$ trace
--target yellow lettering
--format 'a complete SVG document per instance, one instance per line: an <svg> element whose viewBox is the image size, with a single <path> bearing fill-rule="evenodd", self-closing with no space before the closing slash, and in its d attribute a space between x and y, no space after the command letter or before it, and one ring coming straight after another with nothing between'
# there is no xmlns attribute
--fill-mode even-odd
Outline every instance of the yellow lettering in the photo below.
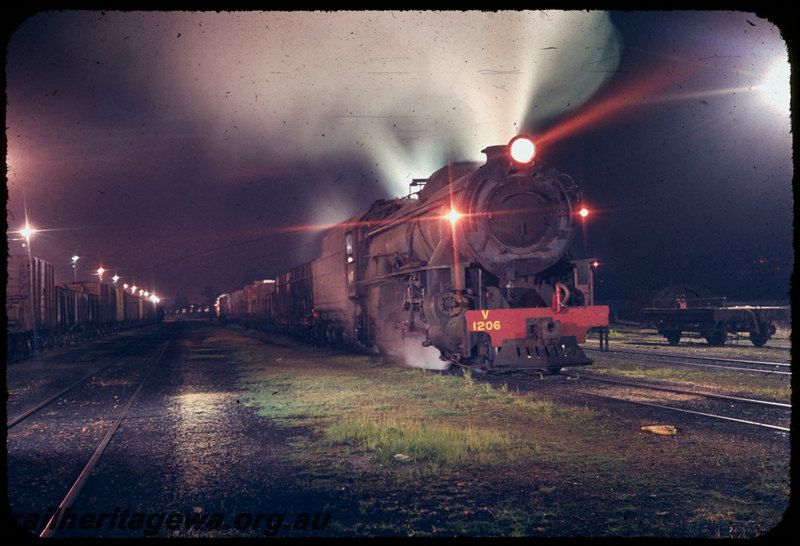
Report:
<svg viewBox="0 0 800 546"><path fill-rule="evenodd" d="M481 310L482 315L485 320L488 319L489 313L489 311L487 310Z"/></svg>

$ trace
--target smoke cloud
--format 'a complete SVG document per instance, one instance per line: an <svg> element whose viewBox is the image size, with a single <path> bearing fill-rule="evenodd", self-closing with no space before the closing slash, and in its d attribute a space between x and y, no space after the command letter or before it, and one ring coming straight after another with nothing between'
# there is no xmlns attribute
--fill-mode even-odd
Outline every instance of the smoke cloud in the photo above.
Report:
<svg viewBox="0 0 800 546"><path fill-rule="evenodd" d="M390 197L406 194L411 177L425 177L450 160L480 160L483 147L508 142L515 134L579 106L595 93L615 70L620 46L608 16L601 12L378 12L268 12L175 14L137 31L128 14L122 14L131 30L129 40L159 40L156 58L138 60L147 72L160 107L204 126L208 152L242 163L277 164L339 156L358 157L374 169Z"/></svg>
<svg viewBox="0 0 800 546"><path fill-rule="evenodd" d="M600 12L412 12L176 12L54 11L39 13L20 24L8 46L7 91L9 222L19 224L26 198L37 226L71 230L37 240L37 250L56 264L60 276L72 277L70 255L80 253L84 264L114 266L122 277L159 279L164 291L185 290L186 279L204 270L209 284L237 286L251 269L267 276L313 257L311 236L284 236L286 228L321 226L346 220L376 199L407 195L411 179L426 177L449 161L482 160L485 146L506 143L519 132L532 130L588 100L614 72L620 47L608 15ZM187 231L195 245L186 249Z"/></svg>

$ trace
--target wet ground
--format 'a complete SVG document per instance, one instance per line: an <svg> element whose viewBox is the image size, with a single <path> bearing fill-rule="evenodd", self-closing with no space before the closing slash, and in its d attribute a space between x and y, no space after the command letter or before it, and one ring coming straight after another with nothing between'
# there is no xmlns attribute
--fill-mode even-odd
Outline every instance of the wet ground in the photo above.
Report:
<svg viewBox="0 0 800 546"><path fill-rule="evenodd" d="M93 371L99 374L8 430L8 493L12 514L20 526L38 535L161 350L163 354L65 516L55 537L145 537L394 536L418 533L480 535L482 518L492 522L490 537L516 528L496 523L511 514L530 517L518 534L548 536L615 534L597 523L617 517L622 535L631 536L631 529L671 529L662 525L629 524L644 513L658 516L682 513L683 500L667 493L656 504L654 492L638 488L623 503L612 488L627 475L580 478L566 468L564 476L525 466L526 475L472 473L465 469L444 473L433 483L409 487L394 481L393 470L379 469L369 457L353 456L346 461L352 472L330 472L305 464L297 455L314 437L313 430L276 424L245 402L247 393L241 382L243 370L281 355L284 349L204 320L165 323L7 366L9 418ZM689 447L707 443L706 436L718 437L721 443L742 443L740 433L726 433L703 425L681 433L680 440ZM753 536L767 529L737 529L721 521L722 535L698 523L676 522L676 529L691 536ZM537 382L537 393L580 406L588 403L556 377ZM627 407L608 410L637 431L642 416ZM660 437L636 437L635 444L648 453L664 447ZM746 441L781 454L783 449L757 434ZM696 489L722 492L725 488L703 482ZM324 361L328 353L318 351L315 356ZM735 489L732 498L747 491ZM647 500L645 508L634 499ZM495 507L506 506L506 515Z"/></svg>
<svg viewBox="0 0 800 546"><path fill-rule="evenodd" d="M343 518L352 508L353 501L337 491L327 495L305 491L295 480L298 471L285 460L286 444L305 431L275 427L241 403L235 370L223 356L231 339L220 340L208 339L209 329L190 322L164 323L157 333L150 331L150 355L154 354L154 339L170 344L81 491L55 537L227 536L318 535L333 518ZM21 526L38 534L89 458L128 395L135 389L149 361L141 351L80 387L8 431L8 491L12 512ZM13 365L7 376L10 393L9 415L17 413L18 401L37 398L26 385L36 385L43 394L114 357L104 344L58 356L51 355ZM114 347L119 352L139 340L131 333L126 343ZM85 362L86 353L97 350L98 361ZM243 337L236 343L260 343Z"/></svg>

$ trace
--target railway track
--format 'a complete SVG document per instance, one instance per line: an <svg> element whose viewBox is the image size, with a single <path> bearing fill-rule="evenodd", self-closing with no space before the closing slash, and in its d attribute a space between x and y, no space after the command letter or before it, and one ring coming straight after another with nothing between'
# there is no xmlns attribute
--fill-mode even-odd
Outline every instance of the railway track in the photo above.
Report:
<svg viewBox="0 0 800 546"><path fill-rule="evenodd" d="M69 384L64 388L34 404L14 416L7 421L7 429L11 428L32 415L38 412L73 389L84 383L107 368L122 360L129 353L139 346L143 342L139 342L135 345L130 347L123 353L116 358L90 371L79 379Z"/></svg>
<svg viewBox="0 0 800 546"><path fill-rule="evenodd" d="M61 492L63 496L40 533L40 537L50 537L57 533L60 517L67 512L79 494L115 433L172 342L172 336L153 344L140 342L130 347L111 361L90 371L64 388L19 412L7 422L9 449L15 449L17 439L23 442L42 441L40 436L45 435L48 443L63 442L80 445L80 450L71 446L66 452L77 455L60 462L51 480L59 484L50 494L55 502L59 497L58 488L68 484ZM137 349L145 351L144 356L132 354ZM80 460L91 451L91 456Z"/></svg>
<svg viewBox="0 0 800 546"><path fill-rule="evenodd" d="M756 399L647 383L614 379L583 373L579 374L569 373L565 376L579 380L623 387L628 390L623 393L614 395L582 390L586 394L597 397L675 412L690 414L711 419L732 422L769 429L784 433L790 433L791 403ZM680 396L668 398L669 403L657 401L657 396L645 394L649 401L640 399L642 391L647 392L669 393ZM674 405L677 401L682 401L682 405Z"/></svg>
<svg viewBox="0 0 800 546"><path fill-rule="evenodd" d="M602 351L595 349L584 349L587 355L595 359L604 358L616 358L626 360L634 360L642 364L661 365L678 365L732 371L739 371L791 376L791 364L787 362L768 361L745 359L735 359L717 356L711 356L689 355L672 353L623 350L616 350Z"/></svg>
<svg viewBox="0 0 800 546"><path fill-rule="evenodd" d="M771 350L779 353L785 351L790 351L792 345L790 339L780 338L773 338L763 346L759 348L754 347L747 336L735 336L730 334L724 347L732 347L741 348L748 351L758 351ZM613 341L618 345L648 346L655 347L670 347L667 341L660 335L653 333L628 333L620 337L615 337ZM705 348L710 347L702 337L698 336L684 335L681 342L678 347L701 347Z"/></svg>
<svg viewBox="0 0 800 546"><path fill-rule="evenodd" d="M683 387L666 384L632 380L596 374L589 371L567 372L569 376L579 376L582 380L611 386L606 388L615 392L584 391L589 395L608 398L668 411L694 415L700 418L738 423L786 433L790 432L791 416L791 403L775 400L762 400L752 396L736 396L719 391ZM712 371L744 373L764 378L791 379L791 365L787 362L734 358L712 355L691 355L676 353L624 350L602 352L589 349L588 353L600 364L605 360L616 360L633 361L644 366L690 368Z"/></svg>
<svg viewBox="0 0 800 546"><path fill-rule="evenodd" d="M733 423L789 434L791 422L791 403L778 400L766 400L745 394L740 396L711 387L704 389L647 380L638 381L619 376L610 371L603 375L581 368L561 371L560 377L566 380L562 387L557 385L559 377L509 376L489 376L479 379L525 391L553 393L556 397L568 399L570 403L588 396L622 404L656 409L672 415L679 414L692 415L705 421ZM615 350L609 351L585 349L586 353L602 368L604 360L618 360L631 361L648 368L687 368L756 374L753 381L765 380L782 383L782 379L791 377L790 364L783 362L736 359L711 356L684 355L671 353Z"/></svg>

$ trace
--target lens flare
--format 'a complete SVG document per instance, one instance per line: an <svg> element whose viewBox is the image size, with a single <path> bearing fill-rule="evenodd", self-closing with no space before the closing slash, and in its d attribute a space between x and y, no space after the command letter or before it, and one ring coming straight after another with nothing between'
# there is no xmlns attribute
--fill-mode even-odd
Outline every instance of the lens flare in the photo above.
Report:
<svg viewBox="0 0 800 546"><path fill-rule="evenodd" d="M445 216L450 222L451 224L455 225L455 224L463 215L454 209L451 208L450 212L446 215Z"/></svg>
<svg viewBox="0 0 800 546"><path fill-rule="evenodd" d="M759 88L763 98L765 101L780 112L787 115L790 111L791 89L790 82L790 65L785 59L781 59L774 64L767 75L765 82Z"/></svg>
<svg viewBox="0 0 800 546"><path fill-rule="evenodd" d="M37 232L37 230L33 228L26 224L26 226L18 232L26 239L30 239L31 236Z"/></svg>

